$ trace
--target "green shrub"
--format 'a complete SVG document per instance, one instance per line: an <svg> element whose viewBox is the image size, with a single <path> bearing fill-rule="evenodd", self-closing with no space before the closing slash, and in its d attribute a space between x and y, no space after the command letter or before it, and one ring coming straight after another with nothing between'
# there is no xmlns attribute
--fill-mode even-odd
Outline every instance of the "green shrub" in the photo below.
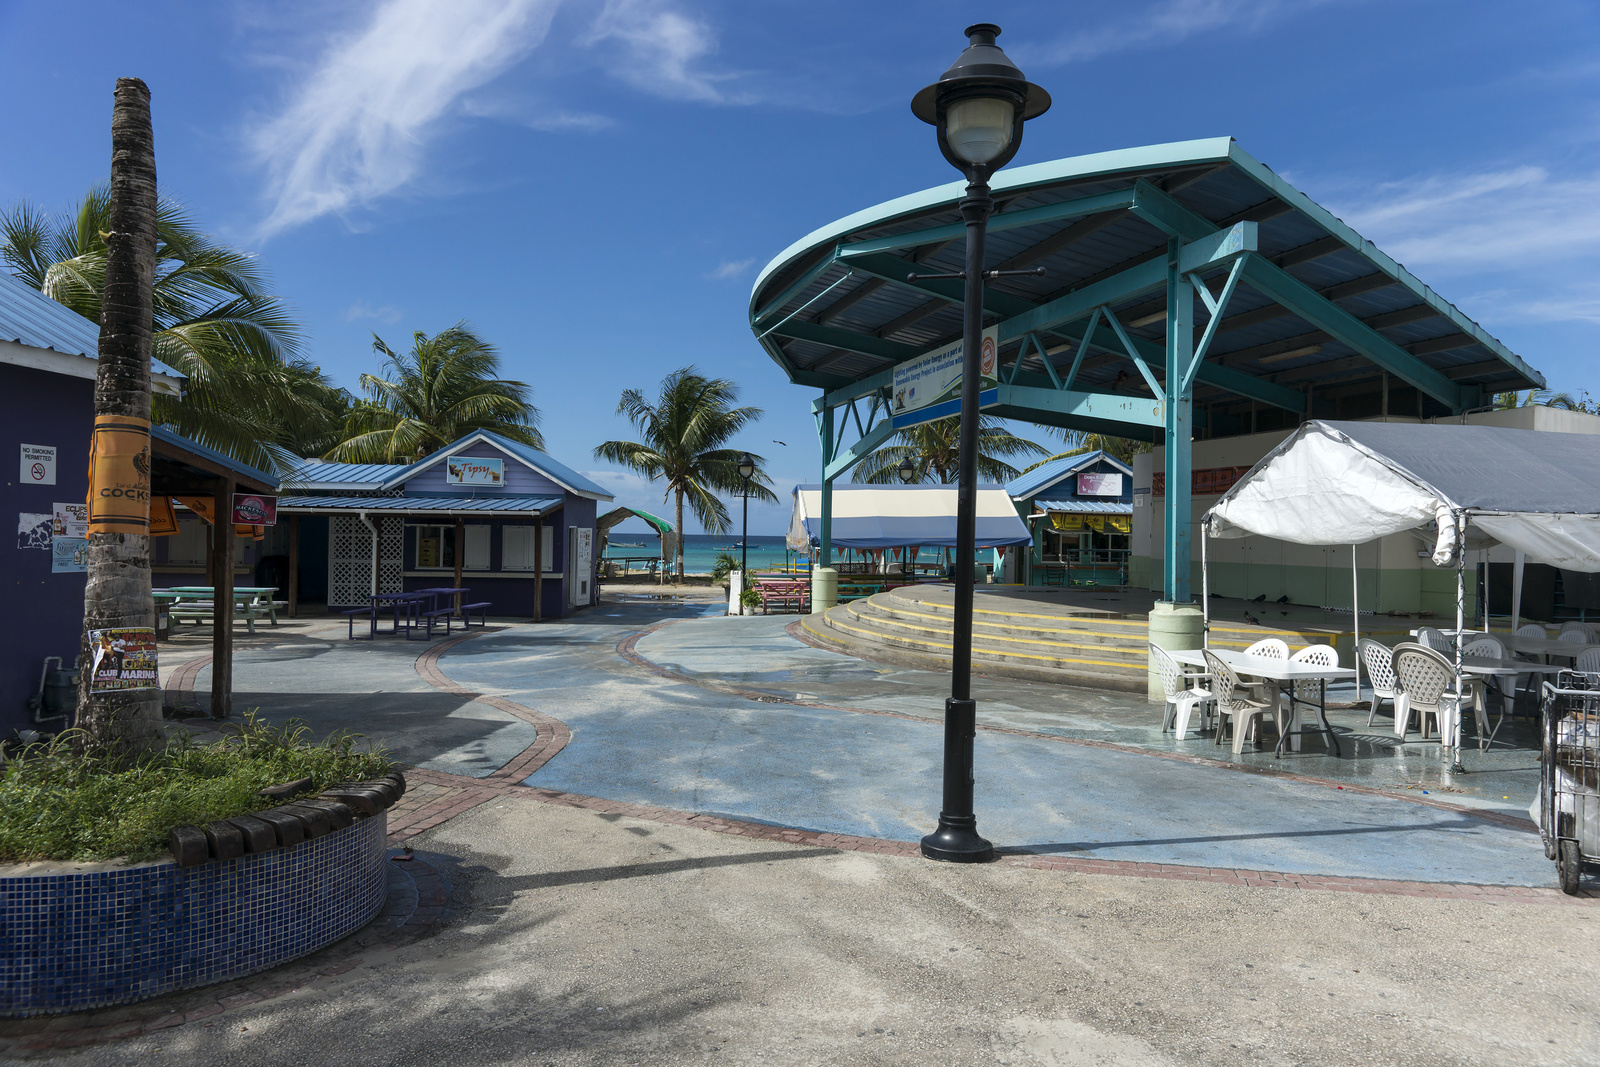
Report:
<svg viewBox="0 0 1600 1067"><path fill-rule="evenodd" d="M133 757L76 750L84 739L76 730L63 733L48 745L33 745L0 767L0 861L150 859L166 851L169 831L179 825L199 825L272 807L275 802L257 795L262 788L309 776L318 790L340 783L378 778L394 767L381 750L357 752L360 736L341 731L320 743L307 742L308 728L296 719L276 728L248 713L230 736L200 745L183 732L162 748Z"/></svg>
<svg viewBox="0 0 1600 1067"><path fill-rule="evenodd" d="M722 551L715 557L712 573L713 580L720 581L727 578L732 571L738 567L740 561L727 551Z"/></svg>

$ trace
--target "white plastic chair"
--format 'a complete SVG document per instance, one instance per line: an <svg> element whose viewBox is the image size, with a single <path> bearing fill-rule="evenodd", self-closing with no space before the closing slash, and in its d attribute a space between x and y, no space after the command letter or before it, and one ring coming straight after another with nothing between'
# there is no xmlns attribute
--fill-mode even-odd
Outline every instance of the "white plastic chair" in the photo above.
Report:
<svg viewBox="0 0 1600 1067"><path fill-rule="evenodd" d="M1280 720L1287 718L1287 729L1298 729L1298 705L1303 704L1320 709L1324 690L1322 682L1310 680L1302 680L1294 682L1290 692L1290 703L1287 716L1280 716ZM1338 666L1338 651L1328 644L1314 644L1295 652L1290 658L1291 662L1323 666ZM1280 723L1280 752L1283 744L1282 737L1285 726Z"/></svg>
<svg viewBox="0 0 1600 1067"><path fill-rule="evenodd" d="M1371 639L1362 639L1359 643L1359 650L1373 694L1367 726L1371 726L1380 700L1388 700L1394 710L1397 692L1392 662L1392 648Z"/></svg>
<svg viewBox="0 0 1600 1067"><path fill-rule="evenodd" d="M1501 659L1507 658L1505 648L1500 639L1491 635L1480 635L1469 642L1463 649L1463 655L1480 656Z"/></svg>
<svg viewBox="0 0 1600 1067"><path fill-rule="evenodd" d="M1210 691L1198 683L1211 681L1208 674L1186 674L1180 665L1164 650L1152 644L1150 648L1163 682L1166 699L1162 733L1174 727L1178 741L1185 738L1190 718L1196 708L1200 708L1202 729L1214 717L1215 699Z"/></svg>
<svg viewBox="0 0 1600 1067"><path fill-rule="evenodd" d="M1576 658L1574 669L1579 672L1589 674L1600 673L1600 648L1590 648L1580 653Z"/></svg>
<svg viewBox="0 0 1600 1067"><path fill-rule="evenodd" d="M1595 643L1586 629L1564 629L1557 637L1557 641L1564 643L1591 644Z"/></svg>
<svg viewBox="0 0 1600 1067"><path fill-rule="evenodd" d="M1589 624L1577 621L1567 621L1562 625L1558 640L1566 633L1575 631L1584 634L1588 643L1595 643L1595 627Z"/></svg>
<svg viewBox="0 0 1600 1067"><path fill-rule="evenodd" d="M1453 664L1438 651L1418 643L1403 643L1392 649L1392 666L1398 695L1395 701L1395 732L1403 738L1412 710L1418 713L1420 731L1424 739L1429 737L1427 717L1432 716L1444 737L1445 743L1449 742L1459 713L1460 695L1451 689L1455 680Z"/></svg>
<svg viewBox="0 0 1600 1067"><path fill-rule="evenodd" d="M1283 640L1276 638L1266 638L1256 642L1245 649L1244 654L1284 660L1289 659L1289 647Z"/></svg>
<svg viewBox="0 0 1600 1067"><path fill-rule="evenodd" d="M1544 639L1548 639L1548 632L1544 626L1530 623L1519 627L1515 632L1517 636Z"/></svg>
<svg viewBox="0 0 1600 1067"><path fill-rule="evenodd" d="M1449 654L1453 653L1454 647L1450 639L1435 627L1420 627L1417 632L1417 643L1442 653Z"/></svg>
<svg viewBox="0 0 1600 1067"><path fill-rule="evenodd" d="M1213 683L1213 693L1216 699L1219 722L1214 743L1220 744L1224 733L1224 720L1231 719L1233 726L1233 754L1240 754L1247 734L1253 726L1258 730L1257 720L1272 712L1273 706L1269 701L1257 698L1250 687L1243 685L1234 671L1210 650L1206 648L1203 652Z"/></svg>

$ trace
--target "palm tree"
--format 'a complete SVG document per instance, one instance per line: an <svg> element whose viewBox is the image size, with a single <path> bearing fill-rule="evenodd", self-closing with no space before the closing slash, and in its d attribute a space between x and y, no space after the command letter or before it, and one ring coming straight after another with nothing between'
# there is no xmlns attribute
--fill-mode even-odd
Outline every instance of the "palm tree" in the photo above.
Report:
<svg viewBox="0 0 1600 1067"><path fill-rule="evenodd" d="M676 497L677 574L684 574L684 499L707 534L721 534L729 529L729 515L717 493L742 494L746 485L737 470L742 452L724 447L731 439L762 416L760 408L735 406L739 387L729 379L707 379L690 366L675 370L662 381L657 401L651 404L638 390L623 391L616 412L625 415L644 437L644 442L607 441L594 449L595 456L627 467L651 479L667 482L663 501ZM752 455L758 467L748 489L753 497L775 503L778 498L769 490L770 480L761 472L762 456Z"/></svg>
<svg viewBox="0 0 1600 1067"><path fill-rule="evenodd" d="M107 295L101 320L94 408L97 423L105 416L142 420L147 427L152 413L150 379L152 292L150 284L157 250L157 191L149 90L138 78L120 78L115 86L112 135L113 149L99 285ZM83 634L80 649L83 664L95 663L90 631L150 627L154 621L148 532L113 532L91 529L88 538ZM160 694L155 690L96 692L91 682L94 670L81 671L76 724L93 744L146 748L160 735ZM148 494L148 446L133 465L144 478L143 490Z"/></svg>
<svg viewBox="0 0 1600 1067"><path fill-rule="evenodd" d="M1070 447L1064 451L1050 455L1031 464L1024 472L1031 471L1056 460L1085 454L1096 451L1102 451L1126 464L1131 464L1133 456L1153 450L1153 443L1106 435L1100 433L1061 429L1059 433Z"/></svg>
<svg viewBox="0 0 1600 1067"><path fill-rule="evenodd" d="M401 356L374 334L373 350L383 356L390 377L363 374L360 381L368 396L354 405L345 420L344 440L331 450L329 458L350 462L408 462L427 455L475 431L488 430L539 449L545 447L537 426L540 412L526 400L530 389L524 382L499 379L500 363L497 349L462 322L431 337L420 331L414 333L411 351Z"/></svg>
<svg viewBox="0 0 1600 1067"><path fill-rule="evenodd" d="M852 472L852 482L874 484L891 484L899 481L897 466L908 457L914 464L919 482L954 483L958 476L960 416L951 416L899 430L891 441L865 456ZM1002 458L1044 454L1046 450L1034 442L1015 436L996 420L979 416L977 471L979 480L986 483L1004 483L1020 473Z"/></svg>
<svg viewBox="0 0 1600 1067"><path fill-rule="evenodd" d="M279 300L268 293L266 274L254 256L217 243L198 229L178 202L161 197L155 206L156 244L152 306L153 327L152 356L188 378L184 397L153 399L153 419L253 466L286 472L316 444L337 433L333 412L342 410L341 394L314 365L297 356L301 330ZM92 189L70 214L53 219L26 202L0 217L0 258L16 277L91 320L99 321L108 265L107 233L111 232L111 191L105 186Z"/></svg>
<svg viewBox="0 0 1600 1067"><path fill-rule="evenodd" d="M1582 409L1581 403L1569 393L1540 389L1530 389L1524 394L1515 391L1494 394L1493 401L1494 408L1499 409L1532 406L1542 406L1577 411Z"/></svg>

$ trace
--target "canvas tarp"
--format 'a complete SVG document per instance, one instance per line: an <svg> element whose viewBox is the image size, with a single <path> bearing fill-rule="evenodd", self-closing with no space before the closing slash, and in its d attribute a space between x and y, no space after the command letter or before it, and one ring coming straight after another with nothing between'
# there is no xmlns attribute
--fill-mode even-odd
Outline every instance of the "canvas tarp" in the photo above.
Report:
<svg viewBox="0 0 1600 1067"><path fill-rule="evenodd" d="M1525 553L1529 559L1575 571L1600 572L1600 435L1550 433L1470 425L1308 421L1260 462L1205 514L1211 537L1236 537L1253 534L1289 542L1315 545L1358 544L1421 527L1431 527L1436 562L1447 563L1456 554L1456 516L1464 515L1469 525L1467 548L1498 542Z"/></svg>
<svg viewBox="0 0 1600 1067"><path fill-rule="evenodd" d="M837 548L876 549L915 545L954 547L956 542L957 488L950 485L869 485L847 484L833 487L832 544ZM991 485L977 488L976 546L997 547L1030 544L1032 537L1003 486ZM820 544L821 487L817 485L797 485L787 544L796 551L807 552Z"/></svg>

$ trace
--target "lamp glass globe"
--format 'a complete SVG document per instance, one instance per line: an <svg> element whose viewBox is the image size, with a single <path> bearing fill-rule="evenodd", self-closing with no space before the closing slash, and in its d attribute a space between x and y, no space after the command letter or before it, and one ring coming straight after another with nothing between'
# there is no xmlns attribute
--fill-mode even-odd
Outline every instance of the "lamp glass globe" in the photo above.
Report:
<svg viewBox="0 0 1600 1067"><path fill-rule="evenodd" d="M1011 100L993 97L974 97L955 101L946 109L946 142L958 157L971 164L984 164L998 157L1010 143L1013 131L1015 108Z"/></svg>

